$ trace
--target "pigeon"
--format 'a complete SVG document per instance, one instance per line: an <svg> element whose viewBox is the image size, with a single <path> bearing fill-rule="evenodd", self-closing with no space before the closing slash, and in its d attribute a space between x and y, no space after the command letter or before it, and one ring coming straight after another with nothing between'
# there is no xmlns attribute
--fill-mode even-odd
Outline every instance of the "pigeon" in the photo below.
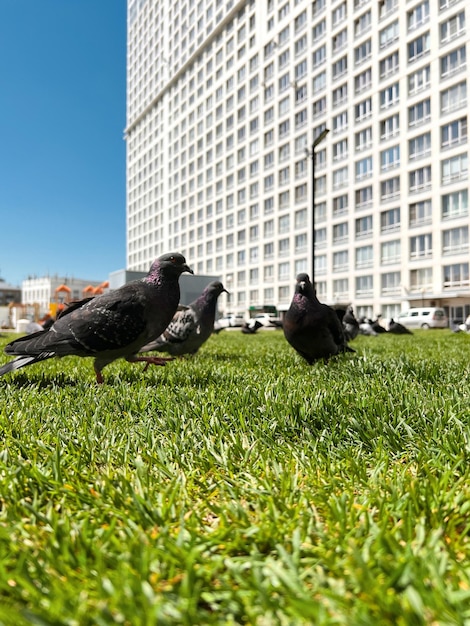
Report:
<svg viewBox="0 0 470 626"><path fill-rule="evenodd" d="M387 332L386 328L383 327L380 323L380 319L381 315L379 314L375 320L371 322L371 326L374 331L378 334L382 334Z"/></svg>
<svg viewBox="0 0 470 626"><path fill-rule="evenodd" d="M175 314L169 325L158 338L142 347L138 352L148 352L153 351L166 352L174 356L181 356L187 354L195 354L211 335L213 331L218 297L224 292L228 293L221 282L215 281L209 283L198 298L187 306L182 306Z"/></svg>
<svg viewBox="0 0 470 626"><path fill-rule="evenodd" d="M361 317L359 321L359 332L361 335L372 336L377 336L378 334L374 329L371 320L367 318L363 317Z"/></svg>
<svg viewBox="0 0 470 626"><path fill-rule="evenodd" d="M342 320L343 327L345 336L347 341L350 341L355 339L359 333L359 324L358 320L354 316L353 308L350 304L347 308Z"/></svg>
<svg viewBox="0 0 470 626"><path fill-rule="evenodd" d="M394 334L413 334L411 331L401 324L397 322L395 322L393 318L391 318L389 323L389 327L388 332Z"/></svg>
<svg viewBox="0 0 470 626"><path fill-rule="evenodd" d="M332 356L346 352L356 352L348 346L340 319L332 308L318 301L312 284L307 274L302 273L297 276L297 282L294 295L290 306L284 318L283 328L285 337L289 344L310 364L319 359L327 360Z"/></svg>
<svg viewBox="0 0 470 626"><path fill-rule="evenodd" d="M252 320L249 322L247 322L242 326L241 331L244 334L255 334L259 328L260 328L264 325L258 320Z"/></svg>
<svg viewBox="0 0 470 626"><path fill-rule="evenodd" d="M153 263L147 276L142 279L129 283L113 291L72 303L58 318L50 328L16 339L5 347L6 354L17 357L0 368L0 376L28 365L54 357L73 355L83 357L94 357L94 368L97 383L103 383L102 368L120 357L130 362L144 361L148 364L165 365L165 359L153 357L136 356L141 347L161 334L170 322L177 308L180 295L178 279L183 272L193 273L180 253L169 253L160 257Z"/></svg>

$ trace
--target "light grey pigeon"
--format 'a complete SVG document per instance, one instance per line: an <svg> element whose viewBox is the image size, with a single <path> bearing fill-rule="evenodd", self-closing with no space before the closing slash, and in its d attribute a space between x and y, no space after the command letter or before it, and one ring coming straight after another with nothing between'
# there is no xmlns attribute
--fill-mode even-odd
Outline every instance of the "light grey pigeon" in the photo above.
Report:
<svg viewBox="0 0 470 626"><path fill-rule="evenodd" d="M148 352L153 351L166 352L174 356L179 356L196 353L207 340L213 332L218 298L223 292L228 293L221 282L213 281L207 285L200 296L193 302L177 311L169 325L159 337L141 348L139 352Z"/></svg>
<svg viewBox="0 0 470 626"><path fill-rule="evenodd" d="M319 359L327 359L337 354L355 351L348 346L345 337L342 324L336 312L329 306L321 303L316 296L313 286L307 274L302 273L297 276L297 282L294 295L290 306L284 318L283 328L286 339L291 346L310 364Z"/></svg>
<svg viewBox="0 0 470 626"><path fill-rule="evenodd" d="M102 369L117 358L124 358L130 362L143 361L148 364L165 365L164 358L136 356L142 346L160 335L170 322L177 308L180 296L178 277L184 272L193 273L180 253L170 253L159 257L152 265L148 274L145 278L129 283L114 291L73 303L56 321L50 328L15 340L5 347L5 352L17 358L0 368L0 376L28 365L51 358L72 355L84 357L94 357L94 367L97 383L103 383Z"/></svg>

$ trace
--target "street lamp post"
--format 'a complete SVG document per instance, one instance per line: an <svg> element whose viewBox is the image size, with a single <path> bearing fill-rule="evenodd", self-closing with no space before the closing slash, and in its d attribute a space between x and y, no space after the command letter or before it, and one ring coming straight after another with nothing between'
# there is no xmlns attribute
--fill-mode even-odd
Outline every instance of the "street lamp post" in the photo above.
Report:
<svg viewBox="0 0 470 626"><path fill-rule="evenodd" d="M312 204L311 215L312 237L312 258L311 281L315 289L315 166L316 148L321 141L323 141L326 136L329 132L329 129L324 128L314 140L312 144L311 150L306 149L307 157L312 159L312 175L311 186Z"/></svg>

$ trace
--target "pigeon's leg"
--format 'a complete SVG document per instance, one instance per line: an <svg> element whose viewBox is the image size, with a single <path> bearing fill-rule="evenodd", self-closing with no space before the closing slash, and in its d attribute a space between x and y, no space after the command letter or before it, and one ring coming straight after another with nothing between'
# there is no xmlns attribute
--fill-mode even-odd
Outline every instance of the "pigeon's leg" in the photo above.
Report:
<svg viewBox="0 0 470 626"><path fill-rule="evenodd" d="M96 364L95 363L94 368L96 376L96 382L99 384L103 384L104 380L100 369L98 368Z"/></svg>
<svg viewBox="0 0 470 626"><path fill-rule="evenodd" d="M174 360L173 357L166 357L147 356L149 357L132 355L126 358L127 361L132 363L137 362L145 362L146 364L144 371L146 371L150 364L154 365L165 366L166 362Z"/></svg>

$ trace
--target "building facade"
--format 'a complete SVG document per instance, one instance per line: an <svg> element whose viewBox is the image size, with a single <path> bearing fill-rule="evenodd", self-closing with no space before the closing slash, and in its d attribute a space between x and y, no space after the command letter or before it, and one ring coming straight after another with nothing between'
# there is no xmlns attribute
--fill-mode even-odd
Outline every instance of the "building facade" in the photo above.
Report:
<svg viewBox="0 0 470 626"><path fill-rule="evenodd" d="M21 305L35 307L37 311L37 316L42 317L46 313L57 306L73 300L78 300L102 291L93 292L106 283L91 282L81 279L52 275L54 276L33 277L23 280L21 290Z"/></svg>
<svg viewBox="0 0 470 626"><path fill-rule="evenodd" d="M445 306L452 318L463 319L470 312L467 100L470 5L464 0L275 0L246 1L197 0L128 0L127 169L127 268L145 272L155 257L172 249L183 253L197 274L219 275L231 295L221 298L221 309L244 312L252 306L275 305L281 312L289 306L297 272L314 270L317 294L326 303L353 303L357 315L395 317L401 309L420 304ZM313 142L327 130L325 138L312 150Z"/></svg>

